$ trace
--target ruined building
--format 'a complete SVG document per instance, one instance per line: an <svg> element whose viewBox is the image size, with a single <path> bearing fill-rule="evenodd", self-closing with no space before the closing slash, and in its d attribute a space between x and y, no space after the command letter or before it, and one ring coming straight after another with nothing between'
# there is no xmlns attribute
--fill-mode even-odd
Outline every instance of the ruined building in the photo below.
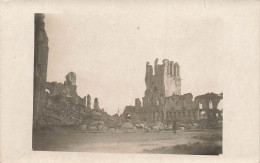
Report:
<svg viewBox="0 0 260 163"><path fill-rule="evenodd" d="M90 114L91 110L86 108L86 96L82 98L77 94L76 75L74 72L71 72L66 75L64 83L50 82L46 82L46 90L45 95L46 93L45 108L46 112L42 119L42 124L57 125L76 125L83 124L85 123L87 114Z"/></svg>
<svg viewBox="0 0 260 163"><path fill-rule="evenodd" d="M92 123L96 123L96 121L106 121L111 118L105 111L99 108L98 98L95 98L93 108L92 110L91 105L91 96L89 95L85 96L82 98L77 94L76 75L74 72L71 72L66 75L64 83L50 82L46 82L46 90L45 95L46 93L45 104L45 113L40 120L41 124L46 126L47 125L65 126L72 125L82 125L86 124L91 125Z"/></svg>
<svg viewBox="0 0 260 163"><path fill-rule="evenodd" d="M48 44L48 38L45 29L44 17L45 18L44 14L35 14L35 23L34 36L35 34L34 43L34 85L33 112L33 116L34 120L38 119L44 112L45 104L45 86L47 75L48 54L49 49Z"/></svg>
<svg viewBox="0 0 260 163"><path fill-rule="evenodd" d="M161 105L162 101L164 97L169 97L173 95L180 95L181 93L181 82L179 66L177 62L175 63L166 59L163 60L163 64L161 65L158 64L158 59L156 59L154 63L154 74L152 65L149 65L149 62L147 62L146 67L145 81L146 87L145 95L143 98L143 103L144 107Z"/></svg>
<svg viewBox="0 0 260 163"><path fill-rule="evenodd" d="M34 129L40 126L48 126L57 125L61 126L66 125L80 125L90 123L94 123L95 121L94 115L99 115L99 121L103 120L107 121L110 117L104 110L99 108L98 99L99 98L95 98L94 105L93 109L91 109L91 99L90 95L86 96L82 98L77 94L76 75L74 72L71 72L66 75L64 83L50 82L46 82L47 75L48 57L49 48L48 45L48 38L45 29L44 14L35 14L35 32L34 47L35 45L34 54L34 87L33 110L33 119Z"/></svg>
<svg viewBox="0 0 260 163"><path fill-rule="evenodd" d="M175 119L182 122L195 122L201 118L201 113L205 113L205 115L214 114L213 116L217 115L221 115L217 107L220 100L223 99L223 94L218 95L213 93L209 93L204 95L198 96L193 100L193 95L190 93L181 95L181 80L180 67L178 63L164 59L161 65L157 63L159 62L157 58L154 63L154 67L147 62L146 67L146 71L145 78L146 88L145 93L143 98L143 107L139 98L135 98L135 106L126 106L124 111L123 116L130 114L133 120L138 120L154 122L160 122L171 121Z"/></svg>
<svg viewBox="0 0 260 163"><path fill-rule="evenodd" d="M73 72L71 72L66 75L66 79L64 82L64 84L55 82L46 82L46 92L47 92L49 96L60 96L65 98L64 100L68 101L72 101L75 104L79 104L85 106L86 106L86 96L83 97L85 98L81 98L77 93L76 76L77 75Z"/></svg>

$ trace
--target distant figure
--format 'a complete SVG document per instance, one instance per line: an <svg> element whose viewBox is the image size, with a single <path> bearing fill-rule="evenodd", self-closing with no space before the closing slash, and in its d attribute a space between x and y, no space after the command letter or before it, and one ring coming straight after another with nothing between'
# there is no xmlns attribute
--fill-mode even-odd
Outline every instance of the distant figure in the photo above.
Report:
<svg viewBox="0 0 260 163"><path fill-rule="evenodd" d="M174 134L176 134L176 120L175 119L173 120L172 129Z"/></svg>

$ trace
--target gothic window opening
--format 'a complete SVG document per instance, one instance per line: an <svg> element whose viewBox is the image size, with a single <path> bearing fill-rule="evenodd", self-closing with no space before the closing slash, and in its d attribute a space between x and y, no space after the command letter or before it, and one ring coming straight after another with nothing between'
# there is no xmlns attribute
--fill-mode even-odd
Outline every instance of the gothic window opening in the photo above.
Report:
<svg viewBox="0 0 260 163"><path fill-rule="evenodd" d="M209 102L209 109L213 109L213 105L211 99Z"/></svg>
<svg viewBox="0 0 260 163"><path fill-rule="evenodd" d="M46 93L50 94L50 91L47 87L45 90Z"/></svg>
<svg viewBox="0 0 260 163"><path fill-rule="evenodd" d="M202 102L199 102L199 109L203 109Z"/></svg>

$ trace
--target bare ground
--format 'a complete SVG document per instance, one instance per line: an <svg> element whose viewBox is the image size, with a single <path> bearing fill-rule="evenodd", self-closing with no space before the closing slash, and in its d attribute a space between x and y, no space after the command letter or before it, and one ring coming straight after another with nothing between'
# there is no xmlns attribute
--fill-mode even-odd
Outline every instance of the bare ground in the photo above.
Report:
<svg viewBox="0 0 260 163"><path fill-rule="evenodd" d="M64 151L87 152L117 153L155 153L198 154L203 154L203 151L208 151L212 150L217 149L217 153L212 154L218 154L222 152L222 130L211 130L209 131L203 131L189 132L179 131L174 135L171 131L151 132L123 132L113 133L109 132L97 133L82 132L72 133L35 133L33 136L33 150L54 151ZM210 136L210 140L208 139Z"/></svg>

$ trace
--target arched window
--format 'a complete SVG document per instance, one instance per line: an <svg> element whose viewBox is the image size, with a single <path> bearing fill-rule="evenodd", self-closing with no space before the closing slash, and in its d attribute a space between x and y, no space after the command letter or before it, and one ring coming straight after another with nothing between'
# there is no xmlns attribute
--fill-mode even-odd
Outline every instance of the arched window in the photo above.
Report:
<svg viewBox="0 0 260 163"><path fill-rule="evenodd" d="M209 102L209 109L213 109L213 105L211 99Z"/></svg>
<svg viewBox="0 0 260 163"><path fill-rule="evenodd" d="M221 111L223 110L223 100L221 99L218 104L217 109Z"/></svg>
<svg viewBox="0 0 260 163"><path fill-rule="evenodd" d="M202 102L199 102L199 109L203 109Z"/></svg>
<svg viewBox="0 0 260 163"><path fill-rule="evenodd" d="M46 93L50 94L50 91L47 87L45 90Z"/></svg>
<svg viewBox="0 0 260 163"><path fill-rule="evenodd" d="M200 113L200 118L202 119L206 119L206 113L207 112L203 111L201 112Z"/></svg>

